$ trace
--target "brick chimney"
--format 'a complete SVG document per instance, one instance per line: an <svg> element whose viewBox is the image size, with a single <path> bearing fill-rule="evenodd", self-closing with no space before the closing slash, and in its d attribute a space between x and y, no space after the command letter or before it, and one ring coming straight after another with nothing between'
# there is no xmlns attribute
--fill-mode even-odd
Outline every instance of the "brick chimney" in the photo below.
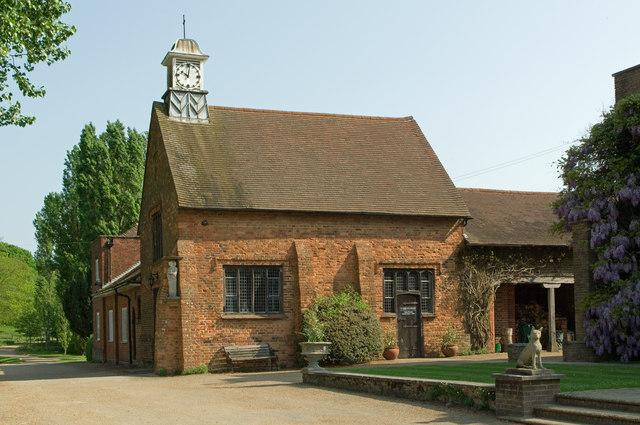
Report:
<svg viewBox="0 0 640 425"><path fill-rule="evenodd" d="M617 72L613 74L615 89L615 99L616 103L623 98L633 94L640 94L640 64Z"/></svg>

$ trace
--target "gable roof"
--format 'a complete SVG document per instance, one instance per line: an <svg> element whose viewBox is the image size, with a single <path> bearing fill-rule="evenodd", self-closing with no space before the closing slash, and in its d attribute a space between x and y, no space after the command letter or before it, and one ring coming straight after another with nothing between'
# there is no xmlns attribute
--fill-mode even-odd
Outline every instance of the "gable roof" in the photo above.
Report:
<svg viewBox="0 0 640 425"><path fill-rule="evenodd" d="M167 118L163 103L155 102L153 110L160 129L180 207L188 208L357 213L463 217L470 216L467 207L413 118L388 118L219 107L209 107L209 124L186 123Z"/></svg>
<svg viewBox="0 0 640 425"><path fill-rule="evenodd" d="M129 238L138 237L138 223L135 223L132 227L127 230L119 235L117 236L122 237Z"/></svg>
<svg viewBox="0 0 640 425"><path fill-rule="evenodd" d="M557 220L551 204L557 199L558 193L542 192L526 192L484 189L459 188L459 190L468 205L472 218L465 227L464 233L467 241L470 245L505 246L570 246L570 238L568 234L551 233L551 227Z"/></svg>

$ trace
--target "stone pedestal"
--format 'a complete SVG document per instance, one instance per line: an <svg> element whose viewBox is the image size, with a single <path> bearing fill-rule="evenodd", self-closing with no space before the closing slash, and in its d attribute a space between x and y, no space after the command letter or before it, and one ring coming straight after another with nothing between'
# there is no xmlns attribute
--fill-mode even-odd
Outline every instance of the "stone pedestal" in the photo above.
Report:
<svg viewBox="0 0 640 425"><path fill-rule="evenodd" d="M531 416L534 407L553 402L556 394L560 392L560 381L563 376L548 369L537 370L516 368L518 369L507 369L504 373L494 374L495 380L495 391L496 397L495 401L496 415L500 417L524 417Z"/></svg>

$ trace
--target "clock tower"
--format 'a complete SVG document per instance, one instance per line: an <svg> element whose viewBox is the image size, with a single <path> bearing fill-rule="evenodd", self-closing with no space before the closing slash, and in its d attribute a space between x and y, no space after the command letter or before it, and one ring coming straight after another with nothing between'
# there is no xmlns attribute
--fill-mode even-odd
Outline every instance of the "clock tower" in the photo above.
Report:
<svg viewBox="0 0 640 425"><path fill-rule="evenodd" d="M208 123L208 110L206 96L208 92L204 90L203 81L203 65L209 56L202 53L196 41L183 38L177 40L162 61L162 65L167 66L167 89L163 97L170 118L187 122Z"/></svg>

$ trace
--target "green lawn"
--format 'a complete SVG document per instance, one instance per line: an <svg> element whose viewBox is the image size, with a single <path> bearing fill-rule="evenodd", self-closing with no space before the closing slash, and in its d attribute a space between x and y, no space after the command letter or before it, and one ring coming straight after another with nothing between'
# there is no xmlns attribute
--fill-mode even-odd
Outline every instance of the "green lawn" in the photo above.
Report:
<svg viewBox="0 0 640 425"><path fill-rule="evenodd" d="M26 344L20 345L17 349L18 354L28 354L34 356L46 358L57 358L61 361L66 362L87 361L85 355L64 354L58 343L52 340L48 349L43 342L38 343Z"/></svg>
<svg viewBox="0 0 640 425"><path fill-rule="evenodd" d="M21 363L24 362L20 359L16 357L0 357L0 364L8 364Z"/></svg>
<svg viewBox="0 0 640 425"><path fill-rule="evenodd" d="M544 365L545 366L566 376L561 380L561 391L564 392L597 389L617 388L640 387L640 365L636 364L627 365L607 363L595 365L586 365L558 363ZM390 366L347 368L337 370L341 371L377 375L412 377L434 379L452 380L493 383L495 378L491 374L504 372L508 367L515 367L515 364L485 362L481 363L449 364L445 363L424 365Z"/></svg>
<svg viewBox="0 0 640 425"><path fill-rule="evenodd" d="M53 352L51 353L34 353L31 355L46 358L56 358L63 362L82 362L86 361L86 357L83 355L78 355L66 354Z"/></svg>

